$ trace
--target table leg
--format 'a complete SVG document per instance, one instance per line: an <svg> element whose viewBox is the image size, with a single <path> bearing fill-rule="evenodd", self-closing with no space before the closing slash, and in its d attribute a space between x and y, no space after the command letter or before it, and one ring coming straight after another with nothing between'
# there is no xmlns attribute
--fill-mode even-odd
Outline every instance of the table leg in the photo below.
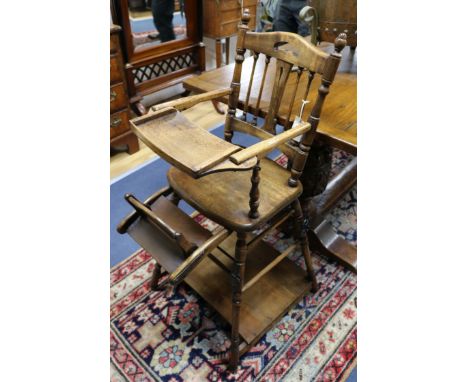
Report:
<svg viewBox="0 0 468 382"><path fill-rule="evenodd" d="M309 228L308 233L309 242L311 249L315 249L328 256L336 260L354 272L357 272L357 253L356 248L338 235L335 232L329 223L324 219L323 215L334 206L334 204L355 184L357 177L357 159L352 161L337 175L329 182L328 181L330 175L332 155L332 149L330 146L318 143L314 143L312 147L301 179L304 189L300 199L304 211L304 215L308 217Z"/></svg>
<svg viewBox="0 0 468 382"><path fill-rule="evenodd" d="M225 56L226 65L229 65L229 61L230 47L230 37L226 37L225 42L225 52L226 58Z"/></svg>
<svg viewBox="0 0 468 382"><path fill-rule="evenodd" d="M220 68L221 67L222 55L222 48L221 39L217 38L215 44L216 62L216 68Z"/></svg>
<svg viewBox="0 0 468 382"><path fill-rule="evenodd" d="M221 102L213 100L212 99L212 103L217 113L221 114L221 115L225 114L225 112L223 108L221 106Z"/></svg>
<svg viewBox="0 0 468 382"><path fill-rule="evenodd" d="M222 63L222 48L221 39L217 38L215 42L215 46L216 64L216 68L220 68ZM222 114L224 114L224 110L220 107L220 102L218 101L213 100L212 103L217 113Z"/></svg>

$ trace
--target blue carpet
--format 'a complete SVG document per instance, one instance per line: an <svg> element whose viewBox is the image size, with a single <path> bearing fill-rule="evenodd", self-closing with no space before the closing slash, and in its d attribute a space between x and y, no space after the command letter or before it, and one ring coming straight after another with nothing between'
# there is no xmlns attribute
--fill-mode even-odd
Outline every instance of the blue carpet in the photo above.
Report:
<svg viewBox="0 0 468 382"><path fill-rule="evenodd" d="M145 199L158 190L167 185L166 174L169 168L169 164L160 158L158 159L153 159L134 170L120 177L111 182L110 193L110 261L111 267L128 257L140 248L128 235L121 235L116 231L116 227L123 218L132 211L132 207L124 200L125 193L131 193L141 200ZM234 135L233 143L243 146L249 146L259 141L257 138L244 134L236 132ZM223 137L223 124L213 129L211 133L219 137ZM180 204L185 213L189 214L194 211L191 207L184 203ZM277 149L268 155L274 160L280 153Z"/></svg>

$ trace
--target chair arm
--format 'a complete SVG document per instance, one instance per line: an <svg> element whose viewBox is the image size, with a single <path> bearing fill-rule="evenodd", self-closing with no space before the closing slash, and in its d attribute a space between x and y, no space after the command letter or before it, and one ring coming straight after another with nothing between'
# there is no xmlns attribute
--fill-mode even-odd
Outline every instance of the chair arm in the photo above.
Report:
<svg viewBox="0 0 468 382"><path fill-rule="evenodd" d="M230 156L229 159L233 162L238 165L256 156L260 158L264 156L277 147L293 138L302 134L311 129L310 123L306 122L301 122L298 126L288 130L282 133L260 142L253 145Z"/></svg>
<svg viewBox="0 0 468 382"><path fill-rule="evenodd" d="M168 107L172 107L180 111L187 109L201 102L212 100L228 95L232 93L232 88L225 88L223 89L219 89L195 95L181 98L175 100L152 106L150 111L157 111Z"/></svg>
<svg viewBox="0 0 468 382"><path fill-rule="evenodd" d="M129 227L137 220L140 215L136 209L129 214L119 223L117 227L117 231L121 234L126 233ZM143 204L148 206L152 204L161 196L166 196L172 192L172 187L164 187L146 199Z"/></svg>
<svg viewBox="0 0 468 382"><path fill-rule="evenodd" d="M171 227L164 221L146 205L142 203L131 194L126 194L125 197L126 201L135 209L140 216L145 216L148 218L148 222L154 226L172 239L177 242L181 249L186 253L190 253L196 249L196 245L186 239L184 234L176 231Z"/></svg>
<svg viewBox="0 0 468 382"><path fill-rule="evenodd" d="M209 253L215 248L230 235L232 231L226 229L222 229L222 230L216 233L193 252L182 264L178 266L176 270L170 274L166 281L174 286L181 282L190 271L205 257L205 255ZM162 288L165 285L161 285Z"/></svg>

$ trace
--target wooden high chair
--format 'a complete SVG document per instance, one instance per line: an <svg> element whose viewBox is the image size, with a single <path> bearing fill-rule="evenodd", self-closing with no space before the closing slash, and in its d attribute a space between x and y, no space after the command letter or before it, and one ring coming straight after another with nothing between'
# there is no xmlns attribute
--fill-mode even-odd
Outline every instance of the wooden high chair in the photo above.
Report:
<svg viewBox="0 0 468 382"><path fill-rule="evenodd" d="M123 220L117 229L121 233L128 233L157 260L152 282L153 289L174 285L184 280L224 318L231 324L230 370L236 371L241 355L260 339L262 335L310 290L317 291L317 286L307 240L299 197L303 188L299 180L318 125L321 109L340 62L340 52L346 44L346 35L340 35L335 42L335 52L330 54L323 52L298 35L284 32L256 33L248 31L249 14L245 13L239 28L235 69L231 87L173 101L154 107L152 112L131 121L132 129L143 142L172 165L167 174L169 186L157 192L142 203L128 193L125 198L136 210ZM276 135L276 117L287 79L294 65L301 73L306 70L311 81L315 74L321 75L321 84L315 104L307 122L300 122ZM270 64L276 63L276 76L268 114L262 127L247 121L248 111L258 116L259 101L254 109L246 106L243 113L235 114L238 103L244 53L248 49L253 52L254 62L247 93L247 105L252 92L255 66L261 54L265 55L265 64L258 100L260 99L266 72ZM196 126L179 112L203 101L212 100L229 94L229 101L223 140ZM295 242L281 253L261 240L265 235L289 218L293 218L295 225ZM202 227L177 207L181 199L218 224L219 228L211 232ZM244 149L231 143L235 130L258 137L263 141ZM289 171L265 156L274 149L279 149L289 157ZM307 269L306 273L287 257L296 247L300 247ZM161 281L161 266L170 274Z"/></svg>

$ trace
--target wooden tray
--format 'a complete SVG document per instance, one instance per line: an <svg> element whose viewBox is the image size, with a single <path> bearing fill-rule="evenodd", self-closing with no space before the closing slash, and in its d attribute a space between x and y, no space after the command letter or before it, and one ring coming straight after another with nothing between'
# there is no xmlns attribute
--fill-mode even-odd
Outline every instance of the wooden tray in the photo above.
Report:
<svg viewBox="0 0 468 382"><path fill-rule="evenodd" d="M169 108L131 120L132 129L141 140L157 154L176 167L188 173L195 178L199 177L202 173L227 159L230 155L242 149L241 148L219 138L207 131L193 124L179 112L173 108Z"/></svg>

